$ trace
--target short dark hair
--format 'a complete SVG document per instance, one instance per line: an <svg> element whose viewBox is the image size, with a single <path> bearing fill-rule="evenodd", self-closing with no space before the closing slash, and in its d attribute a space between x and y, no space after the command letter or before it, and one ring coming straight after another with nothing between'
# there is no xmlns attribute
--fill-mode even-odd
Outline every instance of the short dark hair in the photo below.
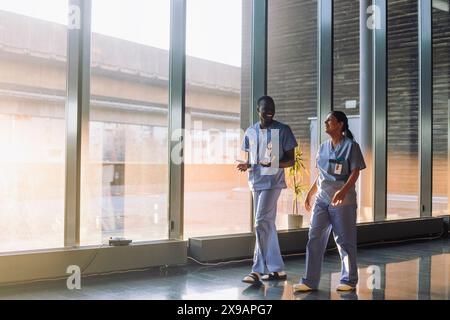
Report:
<svg viewBox="0 0 450 320"><path fill-rule="evenodd" d="M268 105L272 106L275 110L275 103L272 97L268 96L263 96L259 98L257 102L257 107L259 107L262 102L264 102Z"/></svg>

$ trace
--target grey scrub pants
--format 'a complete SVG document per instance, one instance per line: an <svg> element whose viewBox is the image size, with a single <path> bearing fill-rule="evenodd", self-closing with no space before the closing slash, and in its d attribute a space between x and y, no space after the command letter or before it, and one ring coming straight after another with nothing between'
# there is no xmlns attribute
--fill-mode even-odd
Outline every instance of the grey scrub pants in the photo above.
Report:
<svg viewBox="0 0 450 320"><path fill-rule="evenodd" d="M326 204L319 201L315 203L312 214L306 253L306 277L302 278L300 282L305 284L313 289L317 289L319 284L323 258L331 230L333 230L334 238L338 248L341 260L341 274L340 283L355 286L358 281L358 274L356 258L357 247L356 240L356 217L357 205L347 205L334 207L330 204Z"/></svg>
<svg viewBox="0 0 450 320"><path fill-rule="evenodd" d="M284 270L284 264L282 259L278 240L278 236L275 223L277 210L277 202L281 192L281 189L271 189L269 190L253 191L256 239L252 271L262 274L274 272L279 272Z"/></svg>

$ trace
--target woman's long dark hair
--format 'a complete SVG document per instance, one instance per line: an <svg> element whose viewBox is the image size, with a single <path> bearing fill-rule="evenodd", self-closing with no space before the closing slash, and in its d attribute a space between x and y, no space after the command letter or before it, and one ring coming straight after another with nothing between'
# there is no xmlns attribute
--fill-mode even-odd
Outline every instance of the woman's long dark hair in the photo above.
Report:
<svg viewBox="0 0 450 320"><path fill-rule="evenodd" d="M350 130L349 128L348 119L345 113L341 111L332 111L330 114L335 117L338 121L339 122L343 122L343 127L342 129L345 136L352 140L354 140L354 136Z"/></svg>

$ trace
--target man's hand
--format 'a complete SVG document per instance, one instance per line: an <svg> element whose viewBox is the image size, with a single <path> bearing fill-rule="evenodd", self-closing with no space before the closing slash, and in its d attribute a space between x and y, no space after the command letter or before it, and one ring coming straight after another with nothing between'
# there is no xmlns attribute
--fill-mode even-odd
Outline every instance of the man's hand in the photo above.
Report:
<svg viewBox="0 0 450 320"><path fill-rule="evenodd" d="M263 167L271 167L272 163L275 159L275 156L272 156L271 159L264 159L264 160L259 162L259 164Z"/></svg>
<svg viewBox="0 0 450 320"><path fill-rule="evenodd" d="M341 189L342 190L337 191L334 196L331 202L332 206L337 206L341 204L342 204L345 199L347 192Z"/></svg>
<svg viewBox="0 0 450 320"><path fill-rule="evenodd" d="M250 164L248 163L239 163L236 168L241 172L245 172L250 168Z"/></svg>
<svg viewBox="0 0 450 320"><path fill-rule="evenodd" d="M259 164L263 167L271 167L271 162L260 162Z"/></svg>

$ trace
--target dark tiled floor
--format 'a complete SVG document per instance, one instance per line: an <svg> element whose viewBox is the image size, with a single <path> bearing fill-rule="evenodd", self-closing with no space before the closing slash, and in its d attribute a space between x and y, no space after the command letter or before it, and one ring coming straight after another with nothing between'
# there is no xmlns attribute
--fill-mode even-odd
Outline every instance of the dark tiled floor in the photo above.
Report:
<svg viewBox="0 0 450 320"><path fill-rule="evenodd" d="M215 299L231 300L238 299L242 300L309 299L360 299L364 300L381 299L450 299L450 240L445 239L430 241L358 248L360 282L356 292L342 295L337 293L335 289L339 282L339 258L336 251L331 251L325 256L320 290L307 294L292 294L292 284L297 283L304 270L305 256L290 256L285 258L288 281L269 283L258 286L249 286L239 281L250 269L251 261L215 266L201 266L193 262L181 267L157 268L145 271L82 278L82 290L68 290L65 281L42 282L12 287L0 287L0 299L169 299L208 300Z"/></svg>

